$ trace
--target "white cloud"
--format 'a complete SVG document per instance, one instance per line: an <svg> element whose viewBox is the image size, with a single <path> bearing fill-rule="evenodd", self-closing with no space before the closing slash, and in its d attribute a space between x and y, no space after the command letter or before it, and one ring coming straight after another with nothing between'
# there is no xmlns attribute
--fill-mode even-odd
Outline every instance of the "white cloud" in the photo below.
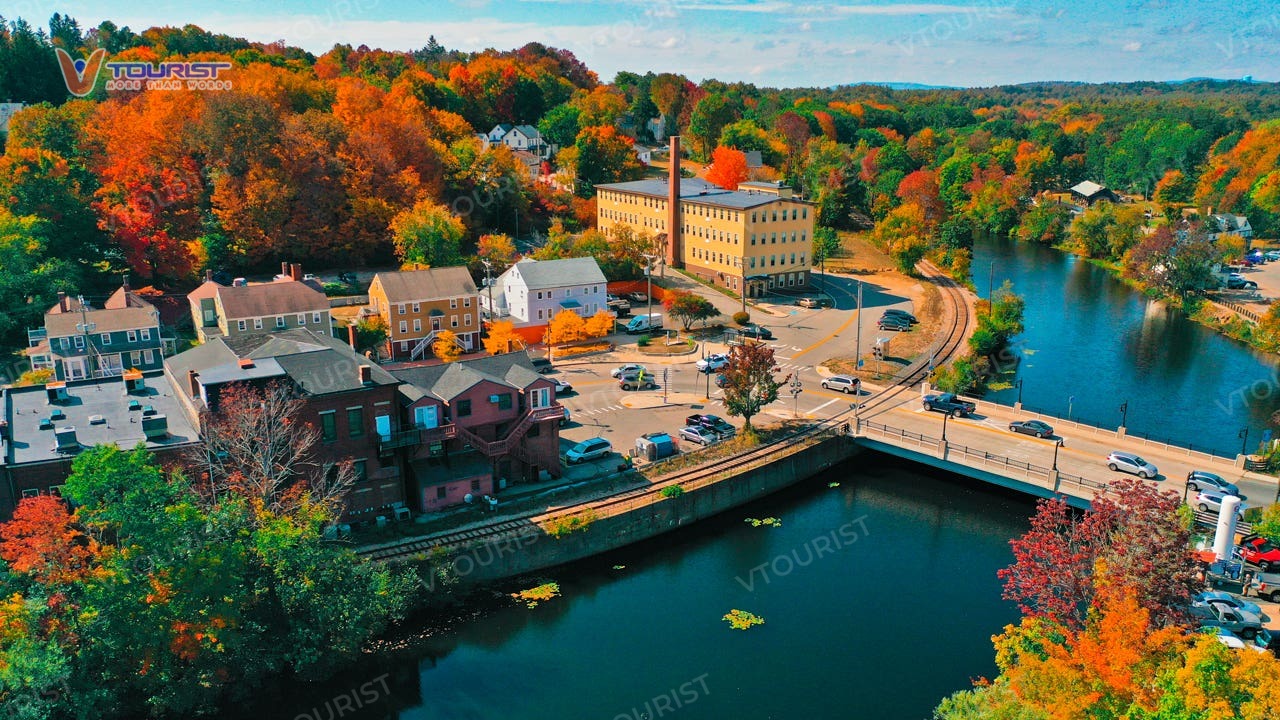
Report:
<svg viewBox="0 0 1280 720"><path fill-rule="evenodd" d="M1143 47L1143 43L1138 41L1133 41L1124 45L1122 49L1126 52L1135 52L1139 51Z"/></svg>
<svg viewBox="0 0 1280 720"><path fill-rule="evenodd" d="M812 25L808 20L800 24L799 29L804 32L812 31Z"/></svg>
<svg viewBox="0 0 1280 720"><path fill-rule="evenodd" d="M674 36L670 36L660 43L660 47L664 49L670 49L676 47L679 43L678 39Z"/></svg>

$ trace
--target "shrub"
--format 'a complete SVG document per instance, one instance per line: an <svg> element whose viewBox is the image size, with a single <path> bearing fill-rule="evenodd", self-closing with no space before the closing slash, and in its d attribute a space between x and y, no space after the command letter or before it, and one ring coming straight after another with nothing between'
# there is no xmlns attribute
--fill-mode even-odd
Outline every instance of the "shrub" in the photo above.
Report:
<svg viewBox="0 0 1280 720"><path fill-rule="evenodd" d="M651 336L646 334L647 335L642 335L638 338L637 343L638 347L646 347L650 344L651 340Z"/></svg>
<svg viewBox="0 0 1280 720"><path fill-rule="evenodd" d="M750 321L750 314L745 311L737 311L732 316L732 320L737 324L741 326L747 325Z"/></svg>
<svg viewBox="0 0 1280 720"><path fill-rule="evenodd" d="M682 496L685 492L682 486L675 485L664 487L660 493L663 498L672 499Z"/></svg>
<svg viewBox="0 0 1280 720"><path fill-rule="evenodd" d="M586 531L597 518L595 511L589 510L583 513L556 518L548 522L545 528L549 536L558 539L577 531Z"/></svg>
<svg viewBox="0 0 1280 720"><path fill-rule="evenodd" d="M38 370L32 370L24 372L17 380L15 385L19 387L25 386L42 385L46 384L55 378L54 370L50 369L42 369Z"/></svg>

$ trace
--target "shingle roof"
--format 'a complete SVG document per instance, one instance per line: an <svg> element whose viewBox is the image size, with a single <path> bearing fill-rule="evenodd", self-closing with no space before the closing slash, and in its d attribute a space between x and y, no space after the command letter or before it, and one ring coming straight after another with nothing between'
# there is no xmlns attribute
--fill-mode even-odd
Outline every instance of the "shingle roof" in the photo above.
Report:
<svg viewBox="0 0 1280 720"><path fill-rule="evenodd" d="M783 198L773 193L745 191L731 191L697 178L682 178L680 182L680 195L682 202L707 204L735 209L747 209L777 202L808 202L795 197ZM637 194L666 199L669 185L668 180L664 179L650 179L619 183L599 184L596 188Z"/></svg>
<svg viewBox="0 0 1280 720"><path fill-rule="evenodd" d="M402 302L425 301L471 295L478 291L467 267L458 267L445 267L414 271L384 272L375 275L375 280L380 281L389 302L397 303Z"/></svg>
<svg viewBox="0 0 1280 720"><path fill-rule="evenodd" d="M238 287L219 287L217 292L227 319L261 317L330 310L330 306L326 296L305 283L293 281L283 281Z"/></svg>
<svg viewBox="0 0 1280 720"><path fill-rule="evenodd" d="M444 364L398 369L390 373L397 378L446 402L485 380L524 391L536 381L546 379L534 370L531 362L525 353L519 352ZM405 393L406 397L413 398L416 393Z"/></svg>
<svg viewBox="0 0 1280 720"><path fill-rule="evenodd" d="M554 260L538 261L527 258L520 261L503 275L507 276L517 269L526 288L533 290L582 285L596 283L605 284L606 280L595 259L591 257L583 257Z"/></svg>
<svg viewBox="0 0 1280 720"><path fill-rule="evenodd" d="M82 321L93 325L91 334L118 332L132 329L155 328L159 325L158 313L152 305L146 307L129 307L114 309L96 309L86 311L83 315L79 312L51 313L45 315L45 324L49 337L59 337L72 336L86 333L77 327Z"/></svg>

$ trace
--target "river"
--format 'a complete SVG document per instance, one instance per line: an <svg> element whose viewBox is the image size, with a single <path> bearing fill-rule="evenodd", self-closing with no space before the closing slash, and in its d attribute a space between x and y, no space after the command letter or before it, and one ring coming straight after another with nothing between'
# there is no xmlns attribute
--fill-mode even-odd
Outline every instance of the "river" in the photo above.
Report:
<svg viewBox="0 0 1280 720"><path fill-rule="evenodd" d="M973 276L981 294L1009 279L1026 301L1025 332L1017 338L1015 350L1024 358L1012 379L1021 379L1023 406L1109 428L1121 425L1120 405L1127 403L1127 430L1135 434L1234 457L1246 442L1241 433L1248 428L1247 446L1251 453L1261 441L1270 417L1280 406L1280 387L1276 382L1276 359L1253 350L1191 320L1178 311L1138 293L1102 269L1078 257L1043 246L1006 240L981 242L974 249ZM1019 395L1016 387L988 394L989 399L1012 405Z"/></svg>
<svg viewBox="0 0 1280 720"><path fill-rule="evenodd" d="M313 689L294 688L288 699L262 697L245 706L246 718L448 720L535 720L651 718L877 718L883 720L922 720L946 694L969 686L972 678L996 674L990 637L1019 617L1012 604L1001 601L997 570L1012 560L1007 541L1025 531L1033 506L1029 499L880 456L867 455L763 500L666 536L548 573L560 585L562 596L533 608L507 605L389 659L373 662ZM732 608L757 613L766 623L746 631L733 630L720 618ZM780 517L781 527L751 527L745 517ZM332 702L341 695L370 699L365 703Z"/></svg>

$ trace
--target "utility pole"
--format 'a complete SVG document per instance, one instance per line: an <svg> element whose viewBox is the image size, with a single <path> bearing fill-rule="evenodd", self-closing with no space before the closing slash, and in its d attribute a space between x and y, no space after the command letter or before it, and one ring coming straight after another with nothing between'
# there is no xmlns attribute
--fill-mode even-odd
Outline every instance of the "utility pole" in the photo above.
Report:
<svg viewBox="0 0 1280 720"><path fill-rule="evenodd" d="M862 297L863 283L859 278L858 285L856 317L855 344L855 373L862 367L862 361L860 349Z"/></svg>
<svg viewBox="0 0 1280 720"><path fill-rule="evenodd" d="M647 294L648 308L647 312L651 321L652 311L652 270L659 256L655 254L642 254L646 261L645 273L647 282Z"/></svg>
<svg viewBox="0 0 1280 720"><path fill-rule="evenodd" d="M493 303L493 298L491 272L492 263L487 259L482 259L482 263L485 269L486 285L488 289L489 301L489 311L491 323L495 318L495 309Z"/></svg>

